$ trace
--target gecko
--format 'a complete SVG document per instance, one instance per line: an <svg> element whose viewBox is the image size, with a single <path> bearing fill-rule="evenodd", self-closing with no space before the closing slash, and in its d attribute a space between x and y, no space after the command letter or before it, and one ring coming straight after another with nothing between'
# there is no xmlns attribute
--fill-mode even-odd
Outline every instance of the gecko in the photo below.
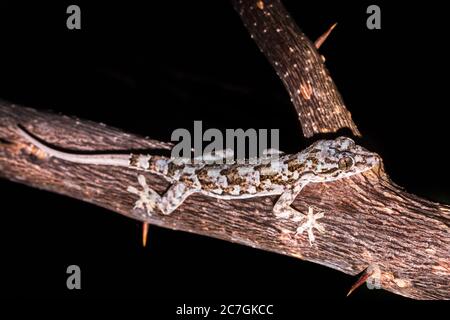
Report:
<svg viewBox="0 0 450 320"><path fill-rule="evenodd" d="M175 211L191 194L198 193L211 197L225 200L242 199L277 195L278 198L272 208L275 217L281 219L290 219L295 222L301 222L306 219L296 230L297 235L307 231L311 246L315 239L313 228L323 232L325 228L316 221L324 216L323 211L315 214L310 206L306 215L290 206L305 186L311 183L325 183L349 177L369 170L381 162L380 156L358 145L349 137L339 137L333 140L318 140L305 149L295 154L281 154L276 157L267 156L259 158L251 163L229 161L219 164L206 161L190 161L156 155L134 154L82 154L60 151L40 141L18 126L18 133L30 143L52 157L74 163L93 165L118 166L159 175L169 182L170 186L162 196L147 185L145 177L139 173L138 180L142 190L130 185L126 191L139 196L133 209L141 209L150 216L158 211L164 215L168 215Z"/></svg>

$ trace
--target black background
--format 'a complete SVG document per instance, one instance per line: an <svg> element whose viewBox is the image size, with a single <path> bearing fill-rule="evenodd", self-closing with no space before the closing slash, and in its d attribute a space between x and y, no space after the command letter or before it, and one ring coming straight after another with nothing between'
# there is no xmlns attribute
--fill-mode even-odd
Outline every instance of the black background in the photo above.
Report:
<svg viewBox="0 0 450 320"><path fill-rule="evenodd" d="M204 128L280 128L281 149L290 152L299 151L309 143L302 136L295 112L281 83L250 37L228 0L207 1L127 2L74 1L42 2L4 1L0 2L0 97L11 102L97 121L168 142L173 130L181 127L192 129L194 120L203 120ZM95 206L58 195L1 180L1 254L2 294L11 297L65 297L69 298L100 297L131 297L148 299L150 305L161 299L174 300L173 304L194 302L211 303L276 303L280 314L303 305L304 299L345 299L345 294L356 278L312 263L192 234L150 227L148 249L140 246L140 223ZM449 203L448 132L447 104L443 102L448 92L447 28L445 12L438 1L428 1L419 5L404 1L393 3L385 1L285 1L286 6L302 29L311 39L315 39L333 23L338 21L338 26L320 50L354 120L364 136L363 143L383 156L387 171L394 181L411 192L434 201ZM346 299L376 301L405 299L381 290L369 290L363 287ZM78 264L82 271L82 291L66 290L66 266ZM366 7L377 3L382 9L382 30L366 29ZM66 29L66 7L77 3L81 8L82 29L78 31Z"/></svg>

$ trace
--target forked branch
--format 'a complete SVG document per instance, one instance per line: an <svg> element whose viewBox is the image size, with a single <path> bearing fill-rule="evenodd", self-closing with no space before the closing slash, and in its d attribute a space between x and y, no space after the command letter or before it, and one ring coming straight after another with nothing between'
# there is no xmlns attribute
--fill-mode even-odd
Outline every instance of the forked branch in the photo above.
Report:
<svg viewBox="0 0 450 320"><path fill-rule="evenodd" d="M62 194L101 206L134 219L171 229L186 231L234 242L315 262L355 276L370 266L378 270L377 280L383 289L408 297L422 299L450 299L450 207L422 199L406 192L391 182L381 167L350 178L327 183L307 185L292 205L304 213L310 207L326 213L320 221L324 229L311 247L306 234L296 235L296 222L276 218L271 211L276 197L254 198L245 200L225 201L198 195L191 196L172 215L147 215L133 208L136 198L126 189L131 186L137 187L137 172L130 169L99 166L79 165L48 157L25 141L17 134L16 125L20 124L39 137L56 147L63 149L92 151L170 149L170 144L142 138L96 123L38 111L0 102L0 176L21 183ZM319 133L331 133L343 128L348 128L357 136L359 132L323 64L323 60L312 43L300 31L278 0L232 0L247 28L275 69L285 85L298 112L304 135L310 137ZM161 177L148 174L147 183L162 194L169 185Z"/></svg>

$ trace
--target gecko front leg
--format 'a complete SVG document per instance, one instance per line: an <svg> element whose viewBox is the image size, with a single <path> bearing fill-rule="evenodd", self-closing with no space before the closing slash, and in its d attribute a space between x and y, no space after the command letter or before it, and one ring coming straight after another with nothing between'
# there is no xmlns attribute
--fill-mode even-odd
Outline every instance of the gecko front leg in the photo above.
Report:
<svg viewBox="0 0 450 320"><path fill-rule="evenodd" d="M306 230L308 234L308 237L310 245L315 241L315 237L313 231L314 228L321 232L325 232L323 226L318 223L317 220L323 217L325 213L321 212L314 214L312 207L308 207L308 212L306 215L291 207L291 205L303 188L308 182L306 181L302 181L291 189L287 189L280 197L275 204L273 208L273 211L277 218L290 219L295 222L299 222L306 218L306 221L301 224L296 230L296 234L302 234Z"/></svg>
<svg viewBox="0 0 450 320"><path fill-rule="evenodd" d="M184 183L180 182L176 182L170 186L163 196L161 196L147 185L145 177L142 175L138 175L138 181L142 188L142 191L132 186L128 187L127 191L137 195L140 197L135 203L134 209L142 209L146 211L148 215L152 215L155 211L156 208L160 210L162 214L167 215L171 214L174 210L180 206L189 195L198 191L197 189L189 187Z"/></svg>
<svg viewBox="0 0 450 320"><path fill-rule="evenodd" d="M316 221L324 216L324 212L321 212L314 214L313 209L312 207L308 207L307 220L307 221L297 228L296 234L302 234L305 230L307 231L310 245L315 241L315 237L313 231L314 228L320 231L322 234L325 230L323 226Z"/></svg>
<svg viewBox="0 0 450 320"><path fill-rule="evenodd" d="M302 220L305 215L300 212L292 207L290 206L303 188L308 182L301 181L292 188L286 189L281 195L275 204L273 208L273 212L277 218L287 219L292 218L292 220L298 222Z"/></svg>

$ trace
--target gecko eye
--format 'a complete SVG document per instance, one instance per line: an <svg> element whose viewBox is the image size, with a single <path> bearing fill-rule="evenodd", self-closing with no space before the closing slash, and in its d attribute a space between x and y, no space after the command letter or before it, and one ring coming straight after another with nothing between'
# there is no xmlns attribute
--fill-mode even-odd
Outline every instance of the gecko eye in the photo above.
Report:
<svg viewBox="0 0 450 320"><path fill-rule="evenodd" d="M352 168L354 164L354 159L351 157L346 155L339 159L338 164L339 169L344 171L348 170Z"/></svg>

